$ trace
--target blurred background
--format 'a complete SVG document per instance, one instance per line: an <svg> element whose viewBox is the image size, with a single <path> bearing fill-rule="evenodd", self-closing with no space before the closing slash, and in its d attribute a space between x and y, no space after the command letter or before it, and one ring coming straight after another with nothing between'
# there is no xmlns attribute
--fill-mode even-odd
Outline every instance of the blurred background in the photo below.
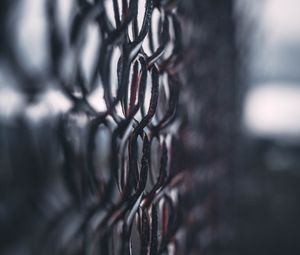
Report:
<svg viewBox="0 0 300 255"><path fill-rule="evenodd" d="M246 9L253 24L253 28L249 47L249 73L243 105L242 130L243 137L240 143L239 155L241 164L236 179L237 224L239 231L239 244L242 254L299 254L300 248L298 240L300 223L298 217L300 208L298 202L300 193L299 184L300 159L299 154L300 150L299 132L300 74L299 70L300 58L300 34L298 29L300 25L300 17L297 10L300 6L299 1L293 0L284 1L280 0L269 0L265 1L251 1Z"/></svg>

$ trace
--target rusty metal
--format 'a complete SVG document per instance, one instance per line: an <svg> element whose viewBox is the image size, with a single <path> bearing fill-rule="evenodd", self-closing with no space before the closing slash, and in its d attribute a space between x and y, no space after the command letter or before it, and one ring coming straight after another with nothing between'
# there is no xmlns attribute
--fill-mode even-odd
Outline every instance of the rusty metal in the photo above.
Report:
<svg viewBox="0 0 300 255"><path fill-rule="evenodd" d="M82 0L78 0L76 10L70 30L70 48L76 53L73 76L66 80L62 76L59 68L62 62L64 48L56 24L55 7L56 1L50 0L48 9L51 31L50 44L52 55L52 73L59 81L64 92L73 103L71 110L62 116L59 126L59 140L63 149L63 169L64 183L72 197L72 204L52 221L42 238L41 247L37 252L67 254L174 254L168 248L176 243L175 235L180 223L180 213L176 183L180 175L171 168L173 135L176 131L178 119L176 109L180 87L180 80L177 73L177 67L180 62L182 49L180 26L176 13L176 6L167 1L145 0L145 11L142 22L138 21L139 0L123 1L108 1L113 8L113 16L108 12L104 5L104 1L96 1L92 3ZM89 84L83 79L79 55L88 24L96 24L100 32L101 36L97 59ZM88 97L99 87L103 87L106 110L100 112L94 109L88 101ZM110 143L105 148L98 136L104 129L109 136ZM84 128L76 126L75 116L82 115L88 120ZM64 224L74 224L75 231L65 237ZM121 53L117 63L112 62L112 57L117 48ZM156 25L152 21L154 9L159 13L159 21ZM101 154L108 154L108 164L101 164ZM159 45L154 46L154 36L157 37ZM147 54L145 48L146 39L149 45ZM152 27L157 25L157 35ZM75 143L79 136L79 148ZM154 141L160 145L154 148ZM77 222L69 221L74 217ZM112 75L116 77L115 81L111 79Z"/></svg>

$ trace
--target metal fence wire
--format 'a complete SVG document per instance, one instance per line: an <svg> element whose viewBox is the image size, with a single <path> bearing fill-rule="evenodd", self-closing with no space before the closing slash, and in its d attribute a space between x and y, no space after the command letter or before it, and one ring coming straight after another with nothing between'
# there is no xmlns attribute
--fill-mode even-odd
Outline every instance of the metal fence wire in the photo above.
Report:
<svg viewBox="0 0 300 255"><path fill-rule="evenodd" d="M177 72L181 57L181 34L174 1L158 1L118 0L89 2L78 0L69 36L70 49L74 51L71 75L64 78L61 71L66 50L57 25L56 1L48 1L48 15L50 27L50 42L52 61L51 69L53 77L59 80L62 89L72 102L72 108L61 117L59 128L60 141L63 149L63 170L64 182L74 202L71 207L50 224L42 243L45 253L71 254L174 254L176 247L175 235L181 220L177 186L183 175L172 166L172 146L179 124L176 112L180 83ZM96 27L99 39L97 54L87 77L84 76L81 54L88 28L91 24ZM100 91L104 98L101 111L96 110L90 103L88 98L96 90ZM74 211L76 207L80 208L78 216Z"/></svg>
<svg viewBox="0 0 300 255"><path fill-rule="evenodd" d="M234 48L232 1L114 0L0 0L0 32L3 36L0 43L0 253L5 255L22 254L65 254L142 255L219 254L224 244L218 241L223 238L228 241L230 234L220 218L229 214L226 210L230 176L228 172L232 165L233 127L237 121L231 114L234 110ZM68 13L62 12L62 6L69 2ZM31 15L30 29L25 28ZM40 16L35 12L42 9Z"/></svg>

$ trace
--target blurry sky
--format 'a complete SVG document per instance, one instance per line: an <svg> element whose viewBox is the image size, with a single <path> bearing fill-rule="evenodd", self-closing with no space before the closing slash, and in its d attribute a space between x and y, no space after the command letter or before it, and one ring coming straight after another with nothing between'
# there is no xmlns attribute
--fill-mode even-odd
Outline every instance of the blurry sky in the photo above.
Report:
<svg viewBox="0 0 300 255"><path fill-rule="evenodd" d="M258 35L255 40L253 61L252 66L254 82L261 82L273 80L281 80L285 82L294 82L299 83L300 79L300 74L299 70L300 62L300 17L299 13L300 7L300 0L265 0L260 2L260 9L256 14L260 16L257 20L257 31Z"/></svg>
<svg viewBox="0 0 300 255"><path fill-rule="evenodd" d="M250 132L259 136L279 137L283 138L292 137L300 138L300 30L300 0L267 0L261 1L257 0L252 2L256 11L255 16L254 42L251 45L252 49L252 53L250 65L250 87L245 102L244 123Z"/></svg>

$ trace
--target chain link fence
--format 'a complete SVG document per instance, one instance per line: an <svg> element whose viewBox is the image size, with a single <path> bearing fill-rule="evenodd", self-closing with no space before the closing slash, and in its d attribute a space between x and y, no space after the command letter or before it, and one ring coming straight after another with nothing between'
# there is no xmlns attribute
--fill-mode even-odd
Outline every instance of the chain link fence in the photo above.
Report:
<svg viewBox="0 0 300 255"><path fill-rule="evenodd" d="M23 49L12 43L11 37L5 46L9 51L3 58L19 81L18 93L23 96L25 110L12 116L13 121L2 125L2 145L13 140L13 135L5 139L7 129L16 134L20 131L24 134L18 136L15 158L17 162L11 164L12 154L2 157L3 176L8 179L11 172L18 172L14 179L17 184L13 189L7 185L2 192L7 200L5 207L6 220L1 236L9 232L2 246L14 249L42 254L174 254L177 244L175 235L181 223L180 202L177 185L184 179L181 171L172 165L173 145L176 141L180 122L176 112L178 97L181 85L177 74L182 52L181 30L174 2L154 1L78 1L73 3L70 13L70 23L62 24L59 9L62 1L44 1L43 10L45 17L48 58L44 69L38 77L36 70L28 70L24 59L19 56ZM57 94L69 105L63 112L49 118L42 118L34 113L41 111L40 104L44 100L50 88L56 95L53 104L60 104ZM26 4L8 3L3 8L18 14L18 8L26 8ZM31 236L21 236L17 246L17 233L28 227L32 228ZM94 50L88 59L84 55L89 43L94 43ZM9 18L5 17L3 28L7 34ZM15 192L16 198L12 199L11 191ZM32 219L29 226L24 221ZM14 225L21 228L13 230ZM23 190L24 198L20 197Z"/></svg>
<svg viewBox="0 0 300 255"><path fill-rule="evenodd" d="M0 134L1 167L0 194L1 254L142 254L146 255L173 254L219 254L224 236L230 236L218 214L227 215L224 204L229 195L223 190L228 190L232 160L233 129L228 120L236 121L234 116L235 64L232 11L232 1L221 4L217 1L127 0L79 0L73 1L55 0L25 1L1 1L0 31L4 37L0 45L1 65L0 85L2 104ZM28 31L25 24L32 14L33 20ZM216 22L211 17L216 14L222 18ZM40 8L40 16L34 12Z"/></svg>

